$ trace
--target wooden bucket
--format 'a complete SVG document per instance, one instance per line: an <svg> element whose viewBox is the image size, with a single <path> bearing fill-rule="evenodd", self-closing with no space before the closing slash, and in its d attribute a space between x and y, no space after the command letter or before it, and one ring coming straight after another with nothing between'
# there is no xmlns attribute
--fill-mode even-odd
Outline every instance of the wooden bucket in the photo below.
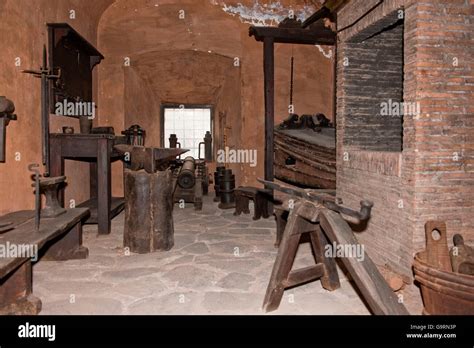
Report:
<svg viewBox="0 0 474 348"><path fill-rule="evenodd" d="M432 315L474 315L474 276L451 272L447 264L441 265L448 256L447 251L447 246L446 229L444 223L432 222L425 225L427 242L427 249L418 253L415 256L414 265L415 280L420 284L424 306L423 314ZM437 225L442 237L437 242L430 239L431 232ZM434 261L441 260L437 267L433 267Z"/></svg>

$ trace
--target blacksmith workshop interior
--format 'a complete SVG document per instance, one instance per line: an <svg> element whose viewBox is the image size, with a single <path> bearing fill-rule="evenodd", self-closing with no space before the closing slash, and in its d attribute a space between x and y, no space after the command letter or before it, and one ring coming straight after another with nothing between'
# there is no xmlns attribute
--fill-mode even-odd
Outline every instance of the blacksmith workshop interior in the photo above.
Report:
<svg viewBox="0 0 474 348"><path fill-rule="evenodd" d="M0 0L0 313L24 315L93 314L295 314L299 315L474 314L474 117L473 0Z"/></svg>

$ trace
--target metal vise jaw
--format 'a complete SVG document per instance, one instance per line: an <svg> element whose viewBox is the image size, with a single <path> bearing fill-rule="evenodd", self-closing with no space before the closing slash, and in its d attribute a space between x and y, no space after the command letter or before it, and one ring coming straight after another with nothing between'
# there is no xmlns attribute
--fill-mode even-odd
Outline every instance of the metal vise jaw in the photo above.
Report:
<svg viewBox="0 0 474 348"><path fill-rule="evenodd" d="M6 136L6 128L10 121L11 120L16 120L17 116L14 114L15 108L14 103L8 99L4 96L0 96L0 162L5 162Z"/></svg>

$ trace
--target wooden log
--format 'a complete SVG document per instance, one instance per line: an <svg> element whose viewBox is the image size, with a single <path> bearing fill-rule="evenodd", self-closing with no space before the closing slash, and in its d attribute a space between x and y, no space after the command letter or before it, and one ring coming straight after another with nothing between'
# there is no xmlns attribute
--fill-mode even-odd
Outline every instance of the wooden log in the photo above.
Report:
<svg viewBox="0 0 474 348"><path fill-rule="evenodd" d="M374 314L401 315L408 315L409 313L394 293L365 251L363 260L359 260L351 257L344 257L340 259L343 262L369 306ZM357 245L358 242L347 222L341 217L339 213L326 209L322 209L319 215L321 227L328 238L331 242L335 242L340 245Z"/></svg>
<svg viewBox="0 0 474 348"><path fill-rule="evenodd" d="M124 171L125 193L125 215L124 246L130 248L130 251L138 253L147 253L159 250L170 250L174 244L173 205L173 183L171 170L159 171L152 174L148 173L143 170L137 171L126 170Z"/></svg>

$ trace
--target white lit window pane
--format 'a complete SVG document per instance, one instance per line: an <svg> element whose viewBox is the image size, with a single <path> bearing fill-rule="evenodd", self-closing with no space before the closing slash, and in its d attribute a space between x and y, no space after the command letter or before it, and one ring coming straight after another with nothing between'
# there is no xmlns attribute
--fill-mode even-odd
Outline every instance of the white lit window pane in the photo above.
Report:
<svg viewBox="0 0 474 348"><path fill-rule="evenodd" d="M170 134L176 134L182 148L185 148L191 150L183 156L193 156L194 158L198 158L198 147L200 142L203 142L206 131L211 131L211 110L208 108L187 108L183 109L177 108L165 108L164 113L164 125L165 147L169 147L169 138ZM204 157L203 148L201 150L201 156Z"/></svg>

